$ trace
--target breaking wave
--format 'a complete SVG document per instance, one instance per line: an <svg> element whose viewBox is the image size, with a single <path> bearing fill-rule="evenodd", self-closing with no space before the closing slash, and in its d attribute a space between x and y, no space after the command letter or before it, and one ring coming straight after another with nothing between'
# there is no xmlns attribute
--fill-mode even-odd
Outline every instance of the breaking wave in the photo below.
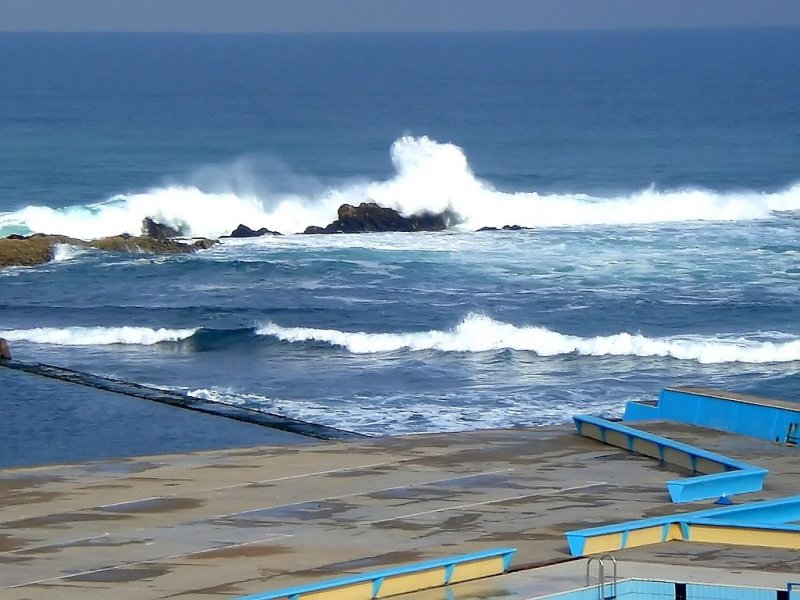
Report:
<svg viewBox="0 0 800 600"><path fill-rule="evenodd" d="M563 334L540 327L519 327L481 315L471 314L451 330L408 333L371 333L318 329L282 327L273 323L269 323L256 329L258 334L289 342L317 341L344 348L355 354L385 353L400 350L420 351L431 350L446 352L482 352L508 349L532 352L540 356L550 356L574 354L586 356L614 356L669 357L682 360L692 360L703 364L722 363L767 363L800 361L800 339L776 341L753 340L745 337L725 338L702 338L697 336L650 338L638 334L620 333L612 335L587 338Z"/></svg>
<svg viewBox="0 0 800 600"><path fill-rule="evenodd" d="M81 327L53 328L45 327L41 328L0 331L0 336L10 341L26 341L36 343L69 346L109 345L114 344L151 345L167 341L177 341L190 338L198 329L155 329L144 327Z"/></svg>
<svg viewBox="0 0 800 600"><path fill-rule="evenodd" d="M55 244L53 251L53 261L60 262L71 260L85 253L86 249L70 244Z"/></svg>
<svg viewBox="0 0 800 600"><path fill-rule="evenodd" d="M256 190L267 186L240 185L227 192L209 191L196 186L167 186L139 193L117 195L103 202L56 209L43 206L29 206L15 212L0 214L0 234L37 232L62 234L85 239L126 233L138 235L144 216L181 229L188 236L217 237L228 234L241 222L255 228L266 227L286 233L302 232L307 225L325 225L335 219L338 206L344 203L376 202L406 215L448 211L453 214L459 228L468 230L488 226L497 227L512 224L533 228L588 225L620 225L707 220L731 221L767 218L775 211L800 210L800 183L776 193L746 191L721 193L705 189L659 190L651 187L631 194L612 197L596 197L578 193L541 194L534 191L511 193L498 190L490 183L475 177L463 150L454 144L440 143L424 137L402 137L393 143L390 153L395 173L389 180L344 184L321 192L273 193Z"/></svg>

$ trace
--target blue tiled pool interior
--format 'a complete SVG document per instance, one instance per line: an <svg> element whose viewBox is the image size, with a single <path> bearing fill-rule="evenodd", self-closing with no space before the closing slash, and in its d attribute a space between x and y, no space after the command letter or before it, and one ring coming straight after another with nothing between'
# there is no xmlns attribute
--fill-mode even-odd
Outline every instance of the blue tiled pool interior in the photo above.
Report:
<svg viewBox="0 0 800 600"><path fill-rule="evenodd" d="M800 600L800 588L795 587L789 591L782 590L700 583L684 583L631 579L627 579L617 582L615 591L613 582L605 581L602 596L598 584L577 590L544 596L549 600L610 600L614 599L625 600Z"/></svg>

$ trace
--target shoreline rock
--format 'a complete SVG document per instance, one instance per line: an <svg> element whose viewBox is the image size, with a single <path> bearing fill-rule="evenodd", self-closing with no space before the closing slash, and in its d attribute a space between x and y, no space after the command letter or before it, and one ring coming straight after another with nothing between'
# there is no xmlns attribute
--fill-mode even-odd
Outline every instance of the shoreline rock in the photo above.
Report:
<svg viewBox="0 0 800 600"><path fill-rule="evenodd" d="M30 236L13 235L0 240L0 268L11 266L33 266L49 262L54 257L54 247L58 244L70 244L87 248L88 243L78 239L60 235L34 234Z"/></svg>
<svg viewBox="0 0 800 600"><path fill-rule="evenodd" d="M97 239L88 242L88 246L99 250L117 252L137 253L170 254L190 253L202 249L207 249L220 242L210 239L202 238L189 244L169 239L157 239L146 236L135 236L121 235Z"/></svg>
<svg viewBox="0 0 800 600"><path fill-rule="evenodd" d="M405 217L393 209L381 207L375 203L368 203L364 202L357 207L349 204L342 204L338 210L338 219L324 227L314 226L307 227L303 234L365 233L370 232L406 232L429 231L442 231L446 229L448 216L444 213L436 214L427 213Z"/></svg>
<svg viewBox="0 0 800 600"><path fill-rule="evenodd" d="M181 230L157 222L147 216L142 222L142 236L124 234L87 241L62 235L36 234L25 236L14 234L0 240L0 268L11 266L34 266L52 261L54 254L56 244L70 244L80 247L112 252L164 254L189 253L206 249L218 244L219 240L203 238L187 243L173 239L184 235ZM306 227L305 234L363 233L370 232L436 232L446 230L452 215L446 213L404 216L394 209L382 207L373 202L365 202L358 205L342 204L337 211L337 219L325 227L313 226ZM242 238L281 234L263 227L256 231L241 223L228 237ZM502 229L524 229L518 226L506 226Z"/></svg>
<svg viewBox="0 0 800 600"><path fill-rule="evenodd" d="M33 234L29 236L13 235L0 240L0 268L12 266L34 266L47 263L53 259L55 246L59 244L68 244L84 248L92 248L103 251L137 253L168 254L189 253L209 248L218 243L218 240L202 238L189 243L185 243L172 240L160 240L145 236L120 235L88 241L61 235Z"/></svg>

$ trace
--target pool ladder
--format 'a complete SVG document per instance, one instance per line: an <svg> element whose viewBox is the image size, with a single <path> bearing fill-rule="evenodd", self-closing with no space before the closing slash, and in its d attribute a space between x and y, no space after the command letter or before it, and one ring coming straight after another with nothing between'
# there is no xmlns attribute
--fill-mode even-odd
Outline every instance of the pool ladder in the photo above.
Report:
<svg viewBox="0 0 800 600"><path fill-rule="evenodd" d="M598 600L608 600L616 598L617 594L617 561L612 555L604 555L600 557L593 557L588 560L586 565L585 582L586 587L590 587L590 571L593 563L597 563L598 567ZM610 561L613 568L611 582L607 585L611 593L606 593L607 587L605 580L605 563L606 559Z"/></svg>

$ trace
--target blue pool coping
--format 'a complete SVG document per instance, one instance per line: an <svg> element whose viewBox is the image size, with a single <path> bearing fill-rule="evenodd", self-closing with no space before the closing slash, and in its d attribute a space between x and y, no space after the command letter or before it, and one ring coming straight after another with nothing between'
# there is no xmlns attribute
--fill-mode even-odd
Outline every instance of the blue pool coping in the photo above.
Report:
<svg viewBox="0 0 800 600"><path fill-rule="evenodd" d="M366 582L373 582L373 598L377 597L383 580L389 577L418 573L445 567L445 585L449 582L453 571L456 566L489 558L503 558L503 572L507 571L516 552L516 548L496 548L488 550L413 563L407 565L372 571L320 581L313 583L285 588L272 591L239 597L237 600L273 600L297 597L303 594L319 592Z"/></svg>
<svg viewBox="0 0 800 600"><path fill-rule="evenodd" d="M685 538L689 539L689 529L691 525L700 525L748 529L746 528L765 529L773 531L800 532L800 526L793 523L800 520L800 495L774 500L750 503L743 505L682 513L636 520L566 532L570 553L574 556L582 556L586 540L591 537L619 533L625 536L628 532L662 525L664 541L667 536L670 526L679 525Z"/></svg>
<svg viewBox="0 0 800 600"><path fill-rule="evenodd" d="M615 422L589 415L574 415L573 420L577 430L580 434L584 424L590 424L599 428L602 442L606 443L606 434L611 430L627 437L627 451L637 452L634 446L634 440L638 439L657 445L660 460L664 460L666 450L671 449L685 454L689 457L691 469L696 472L696 465L699 458L723 466L725 472L700 475L668 481L666 485L672 501L678 503L717 498L724 496L761 491L766 477L769 473L768 469L750 464L693 446Z"/></svg>

